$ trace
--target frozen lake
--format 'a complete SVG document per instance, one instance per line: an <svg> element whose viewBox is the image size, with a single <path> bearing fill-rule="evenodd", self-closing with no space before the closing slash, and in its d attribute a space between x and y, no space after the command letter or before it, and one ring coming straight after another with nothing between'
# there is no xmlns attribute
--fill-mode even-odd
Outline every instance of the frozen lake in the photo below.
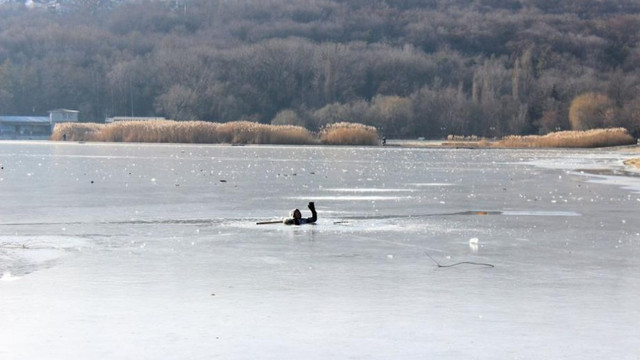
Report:
<svg viewBox="0 0 640 360"><path fill-rule="evenodd" d="M471 150L337 147L217 146L0 142L0 359L581 359L638 359L640 350L640 174L623 172L624 152L595 150ZM307 201L315 201L320 218L315 226L256 225L257 221L280 219L296 206L308 217Z"/></svg>

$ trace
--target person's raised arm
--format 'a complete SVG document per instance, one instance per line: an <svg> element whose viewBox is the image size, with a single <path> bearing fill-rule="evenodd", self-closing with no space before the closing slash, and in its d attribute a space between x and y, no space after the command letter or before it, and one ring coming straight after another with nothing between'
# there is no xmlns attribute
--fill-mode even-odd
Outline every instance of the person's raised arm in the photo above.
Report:
<svg viewBox="0 0 640 360"><path fill-rule="evenodd" d="M309 202L308 207L312 214L312 216L311 218L307 218L307 222L312 223L316 222L317 220L317 213L316 211L314 202Z"/></svg>

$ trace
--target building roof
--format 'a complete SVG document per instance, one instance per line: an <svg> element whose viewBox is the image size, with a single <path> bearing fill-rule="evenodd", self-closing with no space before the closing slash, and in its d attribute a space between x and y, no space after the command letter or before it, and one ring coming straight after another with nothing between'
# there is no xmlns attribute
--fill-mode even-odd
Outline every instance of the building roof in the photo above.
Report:
<svg viewBox="0 0 640 360"><path fill-rule="evenodd" d="M114 117L107 117L105 120L106 123L118 122L133 121L162 121L167 120L163 117L134 117L120 116L116 116Z"/></svg>
<svg viewBox="0 0 640 360"><path fill-rule="evenodd" d="M70 113L76 113L80 112L76 110L62 109L53 109L55 110L50 110L49 113L59 112Z"/></svg>
<svg viewBox="0 0 640 360"><path fill-rule="evenodd" d="M0 116L0 122L5 123L12 123L33 124L50 124L50 118L47 116Z"/></svg>

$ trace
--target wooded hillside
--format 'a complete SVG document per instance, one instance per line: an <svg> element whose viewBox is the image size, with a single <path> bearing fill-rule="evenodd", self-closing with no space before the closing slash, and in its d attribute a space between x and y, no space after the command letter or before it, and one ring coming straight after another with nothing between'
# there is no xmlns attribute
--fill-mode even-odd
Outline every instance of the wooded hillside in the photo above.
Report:
<svg viewBox="0 0 640 360"><path fill-rule="evenodd" d="M640 127L640 50L638 46L640 26L640 0L299 0L196 0L175 2L141 1L105 6L105 1L90 2L74 11L60 12L27 9L22 5L0 5L0 115L41 115L54 108L79 109L82 121L103 121L106 116L163 116L171 119L217 121L248 120L266 123L305 125L312 130L341 120L376 125L388 137L441 137L450 134L489 136L545 133L559 129L622 126L636 132Z"/></svg>

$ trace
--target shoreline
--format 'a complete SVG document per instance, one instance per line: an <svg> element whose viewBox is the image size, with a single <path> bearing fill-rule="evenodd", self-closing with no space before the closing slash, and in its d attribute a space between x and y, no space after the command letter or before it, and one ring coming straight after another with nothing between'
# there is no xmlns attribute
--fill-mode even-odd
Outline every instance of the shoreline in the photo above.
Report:
<svg viewBox="0 0 640 360"><path fill-rule="evenodd" d="M436 140L388 140L386 144L381 146L385 147L408 148L454 149L516 149L509 147L498 147L486 146L487 143L481 144L477 141L458 141ZM5 143L13 142L38 143L50 141L55 142L61 142L57 140L46 139L42 140L28 139L0 139L0 142ZM599 149L613 149L617 148L620 151L627 151L640 153L640 145L630 145L626 146L621 146L603 147ZM622 161L624 165L636 169L640 170L640 156ZM208 145L235 146L241 146L246 144L219 143ZM205 144L185 143L174 143L185 145L203 145ZM133 144L153 144L149 142L130 142ZM69 141L66 143L86 143L83 141ZM336 146L334 145L324 144L321 146ZM106 144L110 142L97 142L96 143ZM250 145L260 145L258 144L247 144ZM547 148L537 148L540 149L549 149ZM163 143L167 145L172 143ZM531 150L536 148L527 148ZM123 142L117 142L122 144Z"/></svg>
<svg viewBox="0 0 640 360"><path fill-rule="evenodd" d="M553 149L540 147L538 148L530 147L500 147L486 146L486 143L481 145L478 141L461 141L457 142L444 140L391 140L384 146L407 148L428 148L435 149L439 148L460 149L525 149ZM627 151L640 153L640 145L626 145L618 146L594 148L588 148L591 149L615 149L619 151ZM626 159L622 162L626 166L636 170L640 170L640 157Z"/></svg>

